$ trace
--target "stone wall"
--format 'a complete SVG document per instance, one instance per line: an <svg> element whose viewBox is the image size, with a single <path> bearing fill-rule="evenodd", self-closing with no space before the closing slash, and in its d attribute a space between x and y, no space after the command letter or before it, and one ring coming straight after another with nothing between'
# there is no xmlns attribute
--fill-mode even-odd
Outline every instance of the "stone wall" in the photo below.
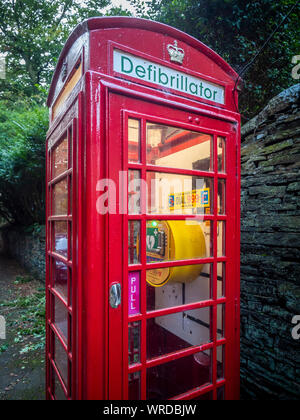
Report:
<svg viewBox="0 0 300 420"><path fill-rule="evenodd" d="M19 228L10 226L1 227L0 236L0 252L5 253L14 258L34 276L38 279L44 282L45 280L45 226L40 226L29 231L23 228Z"/></svg>
<svg viewBox="0 0 300 420"><path fill-rule="evenodd" d="M299 105L300 85L298 84L274 98L260 114L242 128L242 157L241 278L241 381L243 398L270 399L300 399L300 341L295 341L292 337L292 318L296 315L300 315L300 199L300 109Z"/></svg>

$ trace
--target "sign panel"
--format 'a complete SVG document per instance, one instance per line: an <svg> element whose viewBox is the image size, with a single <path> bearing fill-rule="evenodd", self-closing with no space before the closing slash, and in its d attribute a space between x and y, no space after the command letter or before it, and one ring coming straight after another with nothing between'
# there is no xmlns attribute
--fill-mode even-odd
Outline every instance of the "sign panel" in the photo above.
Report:
<svg viewBox="0 0 300 420"><path fill-rule="evenodd" d="M138 272L133 272L128 274L128 289L129 287L128 294L129 316L135 315L140 313L140 273Z"/></svg>
<svg viewBox="0 0 300 420"><path fill-rule="evenodd" d="M223 87L206 81L202 79L192 76L180 71L164 66L158 64L119 50L115 49L113 56L113 70L118 73L144 82L154 84L161 87L172 89L181 93L187 94L199 98L208 100L220 104L225 104L225 91Z"/></svg>

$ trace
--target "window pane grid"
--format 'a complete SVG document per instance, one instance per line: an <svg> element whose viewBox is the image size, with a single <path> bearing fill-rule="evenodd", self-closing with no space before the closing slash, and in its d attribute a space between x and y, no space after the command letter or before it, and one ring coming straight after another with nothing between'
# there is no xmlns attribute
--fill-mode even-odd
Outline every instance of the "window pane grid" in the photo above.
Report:
<svg viewBox="0 0 300 420"><path fill-rule="evenodd" d="M225 350L226 352L225 346L221 346L217 347L217 381L224 380L225 376Z"/></svg>
<svg viewBox="0 0 300 420"><path fill-rule="evenodd" d="M53 360L51 360L51 377L52 393L56 400L64 400L68 399L68 390L61 377L60 373Z"/></svg>
<svg viewBox="0 0 300 420"><path fill-rule="evenodd" d="M157 357L147 360L146 358L144 362L142 360L138 363L132 365L128 365L128 372L131 373L135 372L140 371L144 368L148 368L166 363L168 361L180 359L188 355L192 355L203 351L216 349L219 347L225 346L227 344L227 340L225 338L219 341L217 347L213 342L202 345L197 346L193 346L189 348L177 351L173 353L169 353L162 356ZM224 379L220 380L221 381ZM219 384L219 379L218 382Z"/></svg>
<svg viewBox="0 0 300 420"><path fill-rule="evenodd" d="M53 234L52 240L53 248L50 249L52 249L54 253L60 254L62 256L66 258L68 257L68 249L69 245L68 240L69 235L68 228L68 222L66 221L55 221L51 223L52 227L52 236Z"/></svg>
<svg viewBox="0 0 300 420"><path fill-rule="evenodd" d="M73 206L73 196L72 192L73 188L73 179L72 172L71 172L68 177L68 194L69 198L68 203L68 215L72 216Z"/></svg>
<svg viewBox="0 0 300 420"><path fill-rule="evenodd" d="M141 314L130 316L129 321L132 322L137 322L143 320L147 321L147 320L155 318L155 317L171 315L175 313L192 310L213 307L215 302L212 300L208 300L210 301L205 301L201 302L173 308L168 308L166 309L147 312L145 314ZM219 303L217 304L226 303L226 299L225 298L217 302ZM224 339L222 338L221 342Z"/></svg>
<svg viewBox="0 0 300 420"><path fill-rule="evenodd" d="M68 313L72 314L72 309L67 303L67 299L64 299L58 291L54 288L50 287L51 294L63 305Z"/></svg>
<svg viewBox="0 0 300 420"><path fill-rule="evenodd" d="M69 127L68 132L68 138L69 148L68 153L68 167L70 170L73 166L73 141L72 143L73 137L73 128L71 127Z"/></svg>
<svg viewBox="0 0 300 420"><path fill-rule="evenodd" d="M218 222L227 220L226 212L218 212L218 185L219 180L226 180L227 176L225 170L220 173L219 154L215 151L212 166L215 172L211 172L194 170L186 170L182 171L179 169L150 165L146 163L146 125L144 120L142 120L141 139L141 163L129 163L127 168L140 170L140 179L146 181L146 176L147 172L156 172L180 174L195 176L204 176L214 180L213 185L213 194L211 198L213 205L212 210L212 214L206 214L200 219L204 221L214 221L212 230L213 244L213 252L212 256L203 260L199 258L185 261L171 261L164 263L157 263L153 265L146 262L146 249L141 249L140 263L132 265L128 271L139 271L141 275L141 313L131 318L129 322L141 321L141 362L129 369L129 372L139 372L141 398L146 398L147 394L147 370L153 366L166 364L169 360L169 355L163 355L156 359L148 361L146 356L147 334L147 320L154 319L156 315L161 314L161 311L147 311L146 290L146 271L154 267L177 266L185 266L191 263L196 265L198 261L209 263L213 265L211 290L211 296L212 300L202 302L196 307L203 308L212 308L211 316L212 334L212 343L181 351L177 351L171 357L179 360L185 357L190 350L194 355L200 350L207 349L211 350L211 359L212 365L211 380L212 384L205 387L207 393L209 393L209 389L216 390L217 376L217 350L216 346L217 330L217 312L216 303L223 304L226 302L226 297L220 297L217 293L217 262L225 263L228 260L224 251L221 256L218 253ZM172 220L172 215L167 214L163 215L151 215L142 210L147 205L145 195L141 187L140 198L140 202L141 214L128 216L128 222L137 221L141 223L141 238L145 238L147 221L154 217L165 220ZM164 310L164 315L175 313L181 313L183 308L178 306L177 310ZM217 136L215 134L211 147L214 151L218 150L217 141ZM221 338L217 345L226 343L226 338ZM224 157L222 163L224 169L226 152L224 147L223 152ZM184 310L193 309L193 305L187 304ZM178 219L183 220L187 219L185 215L178 215ZM218 387L225 381L219 379ZM198 395L205 395L204 390L202 393L197 390ZM143 240L139 246L143 247ZM192 390L188 392L196 392Z"/></svg>
<svg viewBox="0 0 300 420"><path fill-rule="evenodd" d="M67 350L65 349L65 345L60 341L59 337L53 334L54 348L54 359L53 359L62 379L65 385L67 386L68 382L68 368L69 362Z"/></svg>
<svg viewBox="0 0 300 420"><path fill-rule="evenodd" d="M140 322L133 322L129 324L128 331L128 359L129 365L131 365L136 364L140 362L140 342L141 344L140 329L141 327Z"/></svg>
<svg viewBox="0 0 300 420"><path fill-rule="evenodd" d="M147 314L151 314L160 310L166 311L167 309L182 308L184 309L189 307L189 305L199 305L199 307L204 307L212 301L212 281L213 275L212 264L200 264L202 265L187 266L183 266L183 269L189 270L186 272L187 280L193 279L189 288L186 287L186 284L179 281L168 281L160 287L153 287L149 279L147 286ZM180 267L174 269L173 274L176 274L176 270L181 269ZM166 294L168 296L168 300L163 299ZM148 270L150 273L154 270ZM173 273L170 270L169 273Z"/></svg>
<svg viewBox="0 0 300 420"><path fill-rule="evenodd" d="M161 166L178 168L191 169L195 168L207 171L213 171L213 138L210 134L205 134L199 131L194 131L186 128L182 128L167 124L163 124L147 121L146 124L147 156L147 163L157 166ZM196 155L200 157L197 161L193 161Z"/></svg>
<svg viewBox="0 0 300 420"><path fill-rule="evenodd" d="M168 168L160 166L146 165L145 164L145 169L149 172L154 172L174 174L183 174L193 176L202 176L213 179L215 176L214 172L210 172L198 170L192 169L194 170L188 169L190 170L182 170L178 168L174 168L168 167ZM227 176L225 174L221 177L226 179ZM128 165L131 166L135 166L133 165Z"/></svg>
<svg viewBox="0 0 300 420"><path fill-rule="evenodd" d="M218 172L223 173L227 172L226 171L227 162L225 161L227 160L226 155L226 145L227 143L225 138L223 137L218 137L217 140L217 154L218 168Z"/></svg>
<svg viewBox="0 0 300 420"><path fill-rule="evenodd" d="M51 155L52 155L52 171L53 179L57 177L68 169L69 155L69 143L68 134L65 134L61 140L54 145L56 146L53 147Z"/></svg>
<svg viewBox="0 0 300 420"><path fill-rule="evenodd" d="M147 369L147 399L169 399L201 386L210 385L212 381L211 350L206 350L196 353L174 360L167 361L164 363ZM172 381L172 385L166 386L167 379L169 376L170 369L177 379L176 382ZM179 375L182 375L182 372L189 372L189 376L185 375L182 380L178 380Z"/></svg>
<svg viewBox="0 0 300 420"><path fill-rule="evenodd" d="M72 367L72 248L73 229L72 218L73 190L72 180L73 172L73 125L75 128L75 119L65 133L59 141L55 142L48 154L48 201L47 205L48 211L48 236L47 247L49 258L49 268L50 276L48 280L49 305L47 321L51 330L48 351L50 355L50 364L51 392L56 399L66 399L71 397ZM60 392L57 398L56 391Z"/></svg>
<svg viewBox="0 0 300 420"><path fill-rule="evenodd" d="M52 335L53 333L57 339L62 345L70 362L72 362L73 358L73 357L70 346L65 342L60 333L60 332L53 323L49 322L49 327ZM55 357L51 357L54 353L54 345L52 345L53 341L51 338L50 348L51 352L52 353L48 356L55 361ZM223 344L224 339L219 343Z"/></svg>
<svg viewBox="0 0 300 420"><path fill-rule="evenodd" d="M201 387L200 386L200 390L197 388L175 397L170 399L171 400L195 400L193 401L202 400L212 400L213 398L212 394L213 389L213 385L205 385Z"/></svg>
<svg viewBox="0 0 300 420"><path fill-rule="evenodd" d="M68 303L68 267L62 263L57 260L53 259L52 272L53 273L52 278L52 283L51 285L53 290L55 294L59 296L62 301Z"/></svg>
<svg viewBox="0 0 300 420"><path fill-rule="evenodd" d="M127 128L128 126L128 161L131 162L140 162L141 154L141 147L140 143L141 133L141 124L139 119L137 119L129 118Z"/></svg>
<svg viewBox="0 0 300 420"><path fill-rule="evenodd" d="M68 267L72 267L72 262L69 261L65 258L60 255L53 252L50 252L49 250L48 254L52 259L53 260L59 261L64 264Z"/></svg>
<svg viewBox="0 0 300 420"><path fill-rule="evenodd" d="M147 359L150 360L170 354L178 353L179 351L195 347L200 347L211 342L212 338L212 326L211 322L212 318L210 307L204 307L197 309L189 310L147 319Z"/></svg>
<svg viewBox="0 0 300 420"><path fill-rule="evenodd" d="M214 179L217 175L218 179L222 179L226 180L229 176L226 174L220 174L216 175L214 172L210 172L195 170L182 170L174 168L168 168L159 166L143 165L141 163L137 164L132 163L128 163L128 170L140 170L145 169L145 171L150 172L156 172L170 174L176 174L180 175L183 174L189 176L203 177L213 179Z"/></svg>

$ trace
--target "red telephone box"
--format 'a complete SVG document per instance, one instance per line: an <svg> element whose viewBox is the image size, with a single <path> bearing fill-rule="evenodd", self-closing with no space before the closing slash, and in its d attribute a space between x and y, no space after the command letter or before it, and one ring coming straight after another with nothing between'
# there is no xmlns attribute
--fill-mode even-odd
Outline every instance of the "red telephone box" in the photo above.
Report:
<svg viewBox="0 0 300 420"><path fill-rule="evenodd" d="M60 56L49 93L50 123L47 144L47 399L155 399L196 400L239 399L239 278L240 118L237 108L238 96L235 85L238 76L217 54L192 37L166 25L141 19L119 17L115 18L92 18L79 25L70 36Z"/></svg>

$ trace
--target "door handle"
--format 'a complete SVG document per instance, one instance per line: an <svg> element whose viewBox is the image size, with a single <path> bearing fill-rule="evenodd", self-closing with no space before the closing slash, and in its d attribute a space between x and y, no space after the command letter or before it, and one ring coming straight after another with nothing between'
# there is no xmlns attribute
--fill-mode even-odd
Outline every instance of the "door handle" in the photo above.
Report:
<svg viewBox="0 0 300 420"><path fill-rule="evenodd" d="M118 308L121 303L121 284L119 283L114 283L110 288L110 304L111 308L115 309Z"/></svg>

